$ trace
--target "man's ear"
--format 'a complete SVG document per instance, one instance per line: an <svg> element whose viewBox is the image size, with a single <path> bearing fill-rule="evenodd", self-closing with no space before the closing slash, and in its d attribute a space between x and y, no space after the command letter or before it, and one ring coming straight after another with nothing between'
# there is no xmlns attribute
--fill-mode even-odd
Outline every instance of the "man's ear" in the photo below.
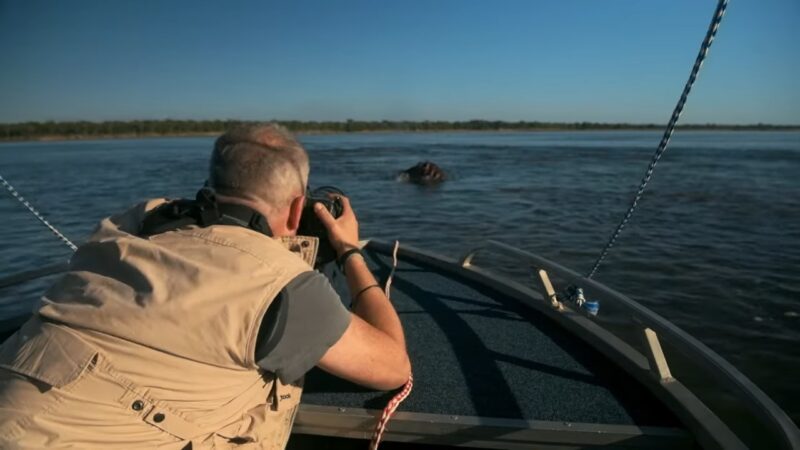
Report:
<svg viewBox="0 0 800 450"><path fill-rule="evenodd" d="M304 206L305 206L305 196L304 195L294 198L290 205L289 213L286 225L287 229L291 231L296 232L299 227L300 222Z"/></svg>

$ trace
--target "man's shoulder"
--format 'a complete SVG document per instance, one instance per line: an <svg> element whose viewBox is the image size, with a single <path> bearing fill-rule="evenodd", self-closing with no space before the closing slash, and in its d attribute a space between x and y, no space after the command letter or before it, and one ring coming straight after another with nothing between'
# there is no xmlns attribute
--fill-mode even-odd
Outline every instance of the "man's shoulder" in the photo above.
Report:
<svg viewBox="0 0 800 450"><path fill-rule="evenodd" d="M121 212L102 219L88 240L93 241L121 236L122 235L134 235L138 234L142 222L147 214L154 209L169 201L169 199L163 198L156 198L140 202L128 208Z"/></svg>
<svg viewBox="0 0 800 450"><path fill-rule="evenodd" d="M334 298L338 299L339 297L326 276L319 272L310 269L297 274L284 288L284 293L290 297L308 297L318 301L322 300L327 302L327 298Z"/></svg>
<svg viewBox="0 0 800 450"><path fill-rule="evenodd" d="M277 260L284 268L294 268L298 273L312 269L291 251L279 240L244 227L228 225L213 225L208 227L193 227L177 234L179 235L202 241L207 244L218 247L222 251L229 251L248 255L261 262L273 265Z"/></svg>
<svg viewBox="0 0 800 450"><path fill-rule="evenodd" d="M192 254L206 252L211 259L221 258L228 264L232 258L236 259L237 255L243 260L240 264L247 265L247 261L261 265L275 266L276 262L286 269L297 274L311 269L310 267L284 245L281 241L244 227L228 225L215 225L204 227L193 225L168 232L143 237L139 235L145 217L159 207L172 201L166 198L156 198L140 202L120 213L103 219L87 242L104 242L125 247L152 247L179 253L187 252ZM213 250L201 250L209 247Z"/></svg>
<svg viewBox="0 0 800 450"><path fill-rule="evenodd" d="M270 306L259 330L255 354L255 358L261 368L277 374L283 382L288 383L296 380L317 364L327 350L341 338L351 321L351 314L345 307L326 276L316 271L307 271L296 276L282 289L280 294Z"/></svg>

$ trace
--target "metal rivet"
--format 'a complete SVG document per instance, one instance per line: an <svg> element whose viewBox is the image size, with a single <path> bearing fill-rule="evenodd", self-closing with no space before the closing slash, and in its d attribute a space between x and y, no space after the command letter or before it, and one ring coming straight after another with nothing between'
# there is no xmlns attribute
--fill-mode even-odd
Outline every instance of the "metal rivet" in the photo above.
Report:
<svg viewBox="0 0 800 450"><path fill-rule="evenodd" d="M133 402L131 406L133 410L137 411L141 411L143 409L144 405L144 404L141 400L137 400Z"/></svg>
<svg viewBox="0 0 800 450"><path fill-rule="evenodd" d="M153 416L153 421L157 423L158 423L162 422L165 418L165 415L161 413L158 413Z"/></svg>
<svg viewBox="0 0 800 450"><path fill-rule="evenodd" d="M310 244L310 242L308 241L302 241L301 244L302 247L308 247Z"/></svg>

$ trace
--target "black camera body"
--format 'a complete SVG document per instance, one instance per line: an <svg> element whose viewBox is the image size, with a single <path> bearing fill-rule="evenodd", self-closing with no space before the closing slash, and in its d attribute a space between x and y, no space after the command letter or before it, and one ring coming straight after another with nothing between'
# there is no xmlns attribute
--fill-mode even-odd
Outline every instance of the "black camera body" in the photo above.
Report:
<svg viewBox="0 0 800 450"><path fill-rule="evenodd" d="M315 205L318 203L322 204L330 213L335 218L340 217L343 211L343 205L340 197L345 194L339 189L332 186L325 186L312 190L309 190L306 194L306 202L301 217L297 235L312 236L319 238L319 244L318 251L314 267L317 268L336 259L336 254L329 240L327 229L317 216L314 210Z"/></svg>

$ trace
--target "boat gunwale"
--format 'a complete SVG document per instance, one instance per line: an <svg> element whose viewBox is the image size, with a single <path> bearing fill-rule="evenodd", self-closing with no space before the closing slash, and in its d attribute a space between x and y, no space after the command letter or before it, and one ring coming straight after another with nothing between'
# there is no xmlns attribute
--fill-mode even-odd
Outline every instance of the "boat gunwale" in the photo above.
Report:
<svg viewBox="0 0 800 450"><path fill-rule="evenodd" d="M555 449L567 446L587 447L611 445L636 448L691 448L693 439L685 429L668 427L546 421L439 414L399 411L393 417L384 437L386 441L439 445L491 448L528 448L532 445L553 445ZM374 409L301 404L291 433L360 439L369 439L382 412Z"/></svg>
<svg viewBox="0 0 800 450"><path fill-rule="evenodd" d="M721 379L727 387L744 394L745 404L750 407L749 412L762 421L779 439L784 448L800 449L800 430L782 409L750 380L722 357L692 336L645 306L602 284L584 277L574 271L540 256L494 240L488 240L483 244L474 247L458 260L429 251L406 245L400 245L399 255L487 284L501 292L508 293L545 314L624 368L630 374L647 386L678 415L697 436L703 447L724 448L747 448L722 420L687 387L677 379L659 380L651 373L647 357L619 337L585 316L567 307L560 312L547 303L540 293L490 270L471 264L476 252L493 247L515 254L534 264L537 270L543 269L576 286L591 290L602 301L610 301L623 308L643 327L651 328L691 362L710 372L723 375ZM365 248L391 255L392 243L372 239ZM513 295L514 291L522 295Z"/></svg>
<svg viewBox="0 0 800 450"><path fill-rule="evenodd" d="M591 289L595 297L601 296L600 300L612 302L626 309L641 326L653 329L659 337L692 362L707 370L725 375L722 379L729 388L746 394L745 398L756 416L767 420L766 424L771 424L780 431L786 448L800 448L800 431L788 415L765 393L746 376L720 355L684 330L653 311L621 293L593 280L584 277L570 269L540 256L521 250L498 241L488 240L488 244L524 257L544 269L553 272L566 281L585 289Z"/></svg>

